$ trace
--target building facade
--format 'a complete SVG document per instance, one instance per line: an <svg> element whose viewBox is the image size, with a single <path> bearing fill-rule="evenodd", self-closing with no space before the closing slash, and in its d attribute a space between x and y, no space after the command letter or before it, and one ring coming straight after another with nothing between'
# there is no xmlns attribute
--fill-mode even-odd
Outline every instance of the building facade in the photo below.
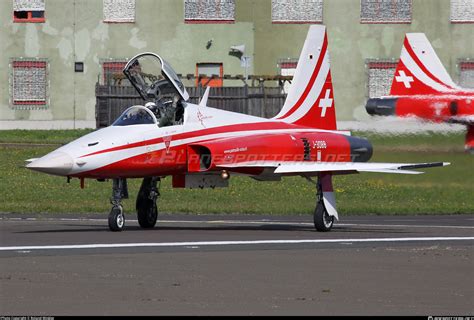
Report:
<svg viewBox="0 0 474 320"><path fill-rule="evenodd" d="M140 52L151 51L160 54L181 74L227 74L290 75L296 64L309 24L322 23L327 26L338 120L363 120L368 118L364 106L366 98L388 93L389 80L399 57L405 32L424 32L455 82L465 86L474 86L474 0L1 0L0 6L0 128L72 128L95 127L95 84L115 81L113 76L129 58ZM241 85L242 81L218 80L213 85ZM186 86L196 86L196 79L185 81Z"/></svg>

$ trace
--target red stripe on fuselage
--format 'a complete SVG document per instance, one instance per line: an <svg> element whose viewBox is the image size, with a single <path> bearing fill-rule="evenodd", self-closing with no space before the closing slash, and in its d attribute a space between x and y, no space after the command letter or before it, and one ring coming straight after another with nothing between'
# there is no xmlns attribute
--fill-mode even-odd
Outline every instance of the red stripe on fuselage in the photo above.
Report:
<svg viewBox="0 0 474 320"><path fill-rule="evenodd" d="M296 103L286 114L282 116L277 118L277 119L281 119L286 118L292 115L303 103L306 99L313 86L321 67L323 59L326 54L327 46L327 35L325 34L323 45L319 58L312 75L308 84L305 89L303 93Z"/></svg>
<svg viewBox="0 0 474 320"><path fill-rule="evenodd" d="M228 133L243 131L269 130L294 129L307 129L309 130L313 129L281 122L260 122L258 123L239 124L233 125L223 126L187 132L177 134L172 136L172 141L180 140L200 136L204 136L213 134ZM132 143L111 148L98 151L81 156L80 158L86 157L94 155L117 151L161 143L163 142L163 137L159 137L153 139Z"/></svg>

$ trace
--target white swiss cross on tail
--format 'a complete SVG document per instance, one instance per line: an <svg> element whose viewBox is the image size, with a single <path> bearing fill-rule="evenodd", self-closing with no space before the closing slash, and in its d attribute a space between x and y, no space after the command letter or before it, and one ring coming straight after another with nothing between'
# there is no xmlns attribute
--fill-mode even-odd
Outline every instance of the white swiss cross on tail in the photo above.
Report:
<svg viewBox="0 0 474 320"><path fill-rule="evenodd" d="M319 25L311 25L297 65L296 71L285 102L280 112L272 119L306 127L328 130L337 130L334 100L334 92L330 69L330 61L326 31L326 27Z"/></svg>
<svg viewBox="0 0 474 320"><path fill-rule="evenodd" d="M399 72L399 76L396 76L395 79L398 82L403 82L405 88L411 88L411 82L415 82L414 81L413 77L409 76L407 76L403 70L400 70Z"/></svg>
<svg viewBox="0 0 474 320"><path fill-rule="evenodd" d="M320 99L319 107L322 108L321 113L321 117L325 117L326 115L326 109L332 107L332 105L333 99L329 98L330 96L331 89L327 89L324 98Z"/></svg>

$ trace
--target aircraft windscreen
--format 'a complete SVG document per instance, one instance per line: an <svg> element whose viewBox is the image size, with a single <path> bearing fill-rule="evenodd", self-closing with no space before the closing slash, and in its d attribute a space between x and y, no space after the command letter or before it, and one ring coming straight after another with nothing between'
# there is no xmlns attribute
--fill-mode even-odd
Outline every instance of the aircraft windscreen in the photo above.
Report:
<svg viewBox="0 0 474 320"><path fill-rule="evenodd" d="M142 107L130 107L120 115L116 121L111 125L116 126L128 126L132 125L151 124L155 124L156 121L149 111Z"/></svg>

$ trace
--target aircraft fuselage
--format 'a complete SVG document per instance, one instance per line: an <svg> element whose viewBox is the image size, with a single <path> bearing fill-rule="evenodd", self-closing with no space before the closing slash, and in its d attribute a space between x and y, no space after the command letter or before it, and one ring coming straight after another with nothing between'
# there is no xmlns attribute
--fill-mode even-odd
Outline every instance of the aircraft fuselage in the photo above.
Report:
<svg viewBox="0 0 474 320"><path fill-rule="evenodd" d="M156 123L125 126L109 126L86 135L63 146L28 165L30 169L56 175L83 178L105 179L114 178L137 178L149 176L163 176L193 173L206 173L219 172L221 167L237 163L253 163L250 167L236 169L240 174L259 175L264 169L254 165L259 161L291 162L296 161L331 162L368 161L372 153L372 147L366 139L351 137L348 132L323 130L304 127L268 119L253 117L191 104L187 104L185 113L188 120L184 124L159 128ZM221 122L226 118L238 118L233 121ZM220 114L220 125L213 119Z"/></svg>

